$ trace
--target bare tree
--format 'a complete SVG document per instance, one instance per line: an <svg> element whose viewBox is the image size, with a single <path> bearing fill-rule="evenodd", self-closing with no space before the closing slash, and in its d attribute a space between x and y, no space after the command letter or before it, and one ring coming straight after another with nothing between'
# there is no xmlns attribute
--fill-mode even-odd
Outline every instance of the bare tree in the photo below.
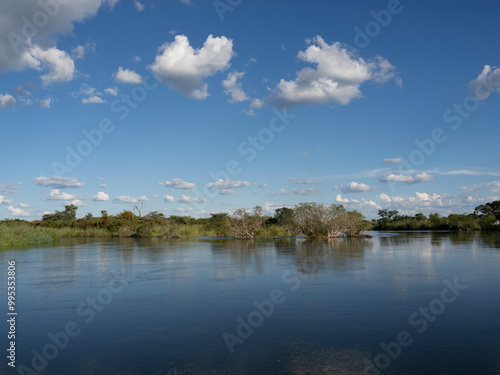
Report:
<svg viewBox="0 0 500 375"><path fill-rule="evenodd" d="M253 213L250 213L243 209L236 210L232 216L233 217L228 218L227 225L227 236L242 239L251 239L255 238L255 235L262 225L264 221L262 214L262 208L258 206L254 208Z"/></svg>
<svg viewBox="0 0 500 375"><path fill-rule="evenodd" d="M142 201L141 200L140 205L132 205L132 206L134 213L137 211L137 215L138 217L142 217L142 212L144 208L144 202Z"/></svg>

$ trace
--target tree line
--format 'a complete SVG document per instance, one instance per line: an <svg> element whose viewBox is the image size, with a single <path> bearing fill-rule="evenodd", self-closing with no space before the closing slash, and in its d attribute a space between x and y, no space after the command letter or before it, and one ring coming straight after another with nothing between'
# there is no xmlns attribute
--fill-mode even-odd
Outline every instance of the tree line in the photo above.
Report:
<svg viewBox="0 0 500 375"><path fill-rule="evenodd" d="M378 211L379 220L372 220L373 230L465 230L469 231L474 230L496 230L500 229L500 201L494 201L476 207L473 213L467 214L451 214L446 217L441 216L437 213L432 213L427 216L422 213L418 213L414 216L400 215L397 210L393 210L383 209Z"/></svg>
<svg viewBox="0 0 500 375"><path fill-rule="evenodd" d="M292 208L285 207L277 209L272 216L263 214L262 208L258 206L251 210L238 209L231 214L225 213L212 213L208 218L197 218L173 215L166 217L163 213L156 211L143 214L143 207L134 206L132 210L125 210L115 215L110 215L105 211L101 211L101 215L94 217L90 212L81 218L77 218L78 207L72 204L66 205L64 210L44 215L41 220L30 222L19 220L4 220L0 224L9 225L25 224L35 228L52 229L61 237L100 237L104 236L127 237L168 237L173 238L206 236L245 239L251 239L257 237L305 236L309 238L358 237L367 236L363 233L368 230L487 230L500 229L500 200L475 207L475 212L468 214L451 214L445 217L433 212L427 216L420 212L413 216L402 215L396 210L382 209L378 211L379 218L369 221L359 211L350 211L341 205L329 205L314 203L301 203Z"/></svg>

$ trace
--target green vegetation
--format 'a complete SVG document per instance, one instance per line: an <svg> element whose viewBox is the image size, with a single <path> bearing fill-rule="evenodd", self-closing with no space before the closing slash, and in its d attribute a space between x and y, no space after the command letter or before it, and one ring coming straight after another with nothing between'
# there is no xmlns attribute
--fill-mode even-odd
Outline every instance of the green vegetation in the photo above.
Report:
<svg viewBox="0 0 500 375"><path fill-rule="evenodd" d="M55 232L47 228L35 228L26 221L18 220L5 220L0 222L0 246L21 246L45 243L55 241L60 238Z"/></svg>
<svg viewBox="0 0 500 375"><path fill-rule="evenodd" d="M264 216L260 207L255 207L251 212L241 209L230 215L226 213L212 213L210 218L196 218L184 216L174 216L166 217L162 213L155 211L142 215L142 208L135 207L136 214L130 210L126 210L116 215L108 215L107 211L101 211L101 217L94 217L90 213L81 218L77 218L77 206L67 204L64 211L44 215L41 221L7 220L0 221L0 247L42 244L55 241L61 238L88 237L167 237L171 238L208 236L247 239L259 237L280 237L302 235L312 238L355 237L363 237L364 230L480 230L500 230L500 200L478 206L472 214L451 214L447 217L442 217L436 213L426 216L421 213L411 216L399 215L399 211L379 210L379 220L366 221L361 213L356 211L348 211L341 205L328 205L313 203L301 203L292 208L281 208L276 210L274 216Z"/></svg>
<svg viewBox="0 0 500 375"><path fill-rule="evenodd" d="M398 211L391 211L384 209L378 211L379 219L372 221L373 230L463 230L467 231L478 230L496 230L500 229L500 201L495 201L476 207L474 213L468 214L451 214L447 217L442 217L436 213L432 213L426 216L422 213L418 213L414 216L399 215Z"/></svg>

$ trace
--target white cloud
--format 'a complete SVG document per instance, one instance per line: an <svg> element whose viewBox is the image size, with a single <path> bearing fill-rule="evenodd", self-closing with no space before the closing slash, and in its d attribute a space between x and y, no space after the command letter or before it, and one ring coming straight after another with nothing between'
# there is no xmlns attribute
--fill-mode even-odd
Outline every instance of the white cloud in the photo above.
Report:
<svg viewBox="0 0 500 375"><path fill-rule="evenodd" d="M182 195L178 197L177 200L180 203L193 203L206 202L206 200L190 196L186 195Z"/></svg>
<svg viewBox="0 0 500 375"><path fill-rule="evenodd" d="M33 65L38 67L38 70L42 68L49 71L40 77L44 85L46 86L52 83L59 83L71 81L74 77L75 67L73 59L65 52L53 47L45 50L35 45L30 52L30 57Z"/></svg>
<svg viewBox="0 0 500 375"><path fill-rule="evenodd" d="M407 184L426 183L430 182L434 180L434 176L428 174L424 172L414 175L405 175L397 173L392 173L387 176L380 178L380 182L388 183L401 182Z"/></svg>
<svg viewBox="0 0 500 375"><path fill-rule="evenodd" d="M341 194L338 194L336 197L335 201L339 203L349 203L349 199L345 198L342 198Z"/></svg>
<svg viewBox="0 0 500 375"><path fill-rule="evenodd" d="M159 185L164 185L162 186L170 187L176 189L182 189L184 190L193 189L197 186L193 183L187 182L179 178L175 178L170 181L163 182L159 182Z"/></svg>
<svg viewBox="0 0 500 375"><path fill-rule="evenodd" d="M280 189L280 194L283 195L288 195L291 193L285 189Z"/></svg>
<svg viewBox="0 0 500 375"><path fill-rule="evenodd" d="M80 87L78 91L74 91L70 94L74 97L72 98L76 98L82 95L86 96L101 95L101 93L97 92L96 88L90 86L86 83L83 83Z"/></svg>
<svg viewBox="0 0 500 375"><path fill-rule="evenodd" d="M133 56L133 61L136 62L140 62L141 60L142 59L138 56Z"/></svg>
<svg viewBox="0 0 500 375"><path fill-rule="evenodd" d="M237 181L229 179L224 180L220 179L218 181L214 182L207 183L206 186L211 189L215 189L221 191L219 190L228 189L241 188L250 186L250 183L246 181Z"/></svg>
<svg viewBox="0 0 500 375"><path fill-rule="evenodd" d="M91 97L82 99L82 104L101 104L108 103L100 97L98 96L93 96Z"/></svg>
<svg viewBox="0 0 500 375"><path fill-rule="evenodd" d="M95 51L95 43L93 42L88 42L84 45L79 45L75 48L72 50L73 56L75 59L79 59L83 58L88 51L96 52Z"/></svg>
<svg viewBox="0 0 500 375"><path fill-rule="evenodd" d="M314 184L318 181L316 181L312 179L308 179L294 178L289 179L289 180L298 184Z"/></svg>
<svg viewBox="0 0 500 375"><path fill-rule="evenodd" d="M142 12L144 9L144 5L138 1L136 0L134 2L135 7L137 11Z"/></svg>
<svg viewBox="0 0 500 375"><path fill-rule="evenodd" d="M103 192L99 192L95 195L94 195L92 200L95 201L101 202L104 201L108 201L110 200L109 195Z"/></svg>
<svg viewBox="0 0 500 375"><path fill-rule="evenodd" d="M45 99L35 100L34 101L28 100L25 103L25 104L31 107L40 108L50 108L53 100L53 99L49 97Z"/></svg>
<svg viewBox="0 0 500 375"><path fill-rule="evenodd" d="M310 41L311 45L304 51L299 52L298 57L302 61L316 65L315 69L307 67L297 72L297 77L293 82L282 79L272 93L271 98L275 106L289 108L295 106L313 104L338 103L344 105L349 103L352 99L361 97L360 84L371 80L380 83L384 83L396 76L396 68L386 59L379 56L367 61L344 48L337 42L330 45L323 40L320 35Z"/></svg>
<svg viewBox="0 0 500 375"><path fill-rule="evenodd" d="M255 109L259 109L263 107L265 104L265 102L263 100L255 98L256 99L251 99L251 107Z"/></svg>
<svg viewBox="0 0 500 375"><path fill-rule="evenodd" d="M74 205L80 207L86 206L86 204L79 199L73 199L75 200L71 200L69 203Z"/></svg>
<svg viewBox="0 0 500 375"><path fill-rule="evenodd" d="M221 189L220 191L219 189L219 194L224 195L236 195L234 196L240 195L237 192L232 189Z"/></svg>
<svg viewBox="0 0 500 375"><path fill-rule="evenodd" d="M109 187L105 184L104 184L99 185L103 188L106 188Z"/></svg>
<svg viewBox="0 0 500 375"><path fill-rule="evenodd" d="M0 195L0 204L5 204L3 205L10 204L14 201L13 200L12 198L5 198L4 196Z"/></svg>
<svg viewBox="0 0 500 375"><path fill-rule="evenodd" d="M263 100L259 99L250 98L245 92L241 86L241 82L238 82L239 79L243 78L246 72L232 72L228 74L226 79L222 81L222 87L224 87L224 94L230 96L229 103L237 103L246 101L250 101L250 110L243 110L243 112L250 116L255 116L255 110L262 108L265 104Z"/></svg>
<svg viewBox="0 0 500 375"><path fill-rule="evenodd" d="M78 195L62 192L58 189L52 189L50 193L49 192L49 196L48 200L60 200L67 201L79 199Z"/></svg>
<svg viewBox="0 0 500 375"><path fill-rule="evenodd" d="M23 189L18 187L18 186L10 184L0 184L0 193L5 194L14 194L18 193L20 190L24 190Z"/></svg>
<svg viewBox="0 0 500 375"><path fill-rule="evenodd" d="M50 16L40 5L39 1L0 1L0 8L1 19L0 26L0 35L4 36L0 41L0 71L32 69L40 70L41 66L49 72L41 77L45 84L56 82L65 82L73 78L74 70L74 64L71 58L64 52L57 49L56 43L59 35L71 33L75 22L82 22L86 19L95 15L103 3L112 6L118 1L114 0L72 0L63 2L53 1ZM28 22L35 25L40 23L41 16L34 20L35 15L43 15L47 18L43 27L34 26L35 30L27 30L31 35L28 40L25 26ZM26 31L23 35L23 26Z"/></svg>
<svg viewBox="0 0 500 375"><path fill-rule="evenodd" d="M143 196L135 198L128 196L118 196L113 199L113 202L118 204L121 203L133 203L146 202L150 200L145 196Z"/></svg>
<svg viewBox="0 0 500 375"><path fill-rule="evenodd" d="M224 89L224 93L230 97L229 102L234 103L245 101L250 99L243 90L241 82L237 81L242 78L245 74L245 72L232 72L228 74L226 79L222 81L222 85Z"/></svg>
<svg viewBox="0 0 500 375"><path fill-rule="evenodd" d="M491 67L490 65L485 65L482 72L478 76L478 77L470 82L468 86L468 89L470 93L475 95L479 100L483 100L489 97L492 92L500 92L500 68Z"/></svg>
<svg viewBox="0 0 500 375"><path fill-rule="evenodd" d="M33 179L33 182L40 186L46 186L55 188L59 189L70 188L78 188L82 187L86 184L79 181L74 177L64 177L52 175L54 176L48 177L41 176Z"/></svg>
<svg viewBox="0 0 500 375"><path fill-rule="evenodd" d="M12 206L7 207L7 209L10 213L12 215L16 217L22 217L31 216L31 214L21 208L16 208Z"/></svg>
<svg viewBox="0 0 500 375"><path fill-rule="evenodd" d="M437 171L436 173L438 173L442 175L468 175L477 176L481 175L494 176L500 176L500 172L491 171L479 170L468 170L462 169L464 170L454 170L442 172Z"/></svg>
<svg viewBox="0 0 500 375"><path fill-rule="evenodd" d="M121 67L119 67L118 71L113 75L115 82L119 83L130 84L142 84L143 82L143 78L137 73L134 70L124 69Z"/></svg>
<svg viewBox="0 0 500 375"><path fill-rule="evenodd" d="M395 203L399 203L404 201L404 198L396 196L391 197L384 193L383 193L378 196L383 204Z"/></svg>
<svg viewBox="0 0 500 375"><path fill-rule="evenodd" d="M338 188L344 193L349 193L366 192L376 190L376 187L367 185L368 184L353 182L351 182L345 185L342 185Z"/></svg>
<svg viewBox="0 0 500 375"><path fill-rule="evenodd" d="M265 188L267 187L267 183L263 183L259 184L258 183L254 183L255 186L259 188Z"/></svg>
<svg viewBox="0 0 500 375"><path fill-rule="evenodd" d="M192 5L192 4L191 0L180 0L181 3L185 5L189 5L188 6Z"/></svg>
<svg viewBox="0 0 500 375"><path fill-rule="evenodd" d="M165 202L172 202L174 201L174 197L171 195L164 195L164 198L163 198Z"/></svg>
<svg viewBox="0 0 500 375"><path fill-rule="evenodd" d="M118 96L118 93L119 91L117 87L110 87L105 89L105 93L112 96Z"/></svg>
<svg viewBox="0 0 500 375"><path fill-rule="evenodd" d="M321 194L321 192L313 188L309 188L305 189L295 189L293 190L294 194L299 195L304 195L302 196L309 195L316 195Z"/></svg>
<svg viewBox="0 0 500 375"><path fill-rule="evenodd" d="M232 40L225 37L214 37L209 35L202 48L195 50L190 44L188 38L184 35L176 35L173 42L164 44L158 49L159 53L150 67L159 80L170 85L174 89L193 98L200 99L205 99L209 94L207 90L208 86L204 79L214 75L218 72L227 69L230 65L230 60L234 56Z"/></svg>
<svg viewBox="0 0 500 375"><path fill-rule="evenodd" d="M29 208L30 206L29 204L23 203L19 203L19 207L24 208Z"/></svg>
<svg viewBox="0 0 500 375"><path fill-rule="evenodd" d="M13 106L16 104L16 100L15 99L12 95L8 94L2 95L4 94L0 94L0 109L5 109Z"/></svg>
<svg viewBox="0 0 500 375"><path fill-rule="evenodd" d="M383 160L384 163L393 164L398 164L402 162L402 159L400 158L388 158Z"/></svg>
<svg viewBox="0 0 500 375"><path fill-rule="evenodd" d="M492 181L492 182L480 184L477 184L460 188L463 190L470 193L471 192L481 190L496 193L500 193L500 181Z"/></svg>

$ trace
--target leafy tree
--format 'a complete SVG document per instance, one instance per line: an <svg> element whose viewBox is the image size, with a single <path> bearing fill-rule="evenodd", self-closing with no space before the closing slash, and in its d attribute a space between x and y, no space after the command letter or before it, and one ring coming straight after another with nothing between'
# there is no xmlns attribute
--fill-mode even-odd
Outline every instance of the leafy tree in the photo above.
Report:
<svg viewBox="0 0 500 375"><path fill-rule="evenodd" d="M133 212L132 212L128 210L124 210L123 212L119 214L119 216L120 218L128 221L132 221L134 220L134 216Z"/></svg>
<svg viewBox="0 0 500 375"><path fill-rule="evenodd" d="M208 228L214 230L219 234L223 234L227 229L228 219L229 221L229 215L226 213L212 213L208 223Z"/></svg>
<svg viewBox="0 0 500 375"><path fill-rule="evenodd" d="M281 207L283 208L276 209L275 212L274 219L276 220L276 224L283 227L286 231L292 232L294 231L295 223L295 217L294 210L290 208L286 207Z"/></svg>

